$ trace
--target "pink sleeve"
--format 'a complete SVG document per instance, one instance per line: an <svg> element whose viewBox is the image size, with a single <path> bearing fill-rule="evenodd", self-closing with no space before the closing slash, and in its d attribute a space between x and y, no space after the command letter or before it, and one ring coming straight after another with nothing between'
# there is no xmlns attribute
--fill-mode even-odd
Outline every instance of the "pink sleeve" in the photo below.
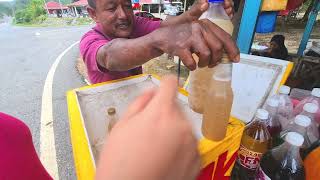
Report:
<svg viewBox="0 0 320 180"><path fill-rule="evenodd" d="M97 53L100 47L101 47L107 43L108 41L101 35L97 33L92 30L83 36L80 43L80 52L82 56L87 68L89 72L96 71L102 72L101 71L98 66L96 59Z"/></svg>
<svg viewBox="0 0 320 180"><path fill-rule="evenodd" d="M143 36L150 33L155 30L159 28L161 23L161 21L153 21L147 18L135 16L135 30L133 34L133 35L135 38Z"/></svg>

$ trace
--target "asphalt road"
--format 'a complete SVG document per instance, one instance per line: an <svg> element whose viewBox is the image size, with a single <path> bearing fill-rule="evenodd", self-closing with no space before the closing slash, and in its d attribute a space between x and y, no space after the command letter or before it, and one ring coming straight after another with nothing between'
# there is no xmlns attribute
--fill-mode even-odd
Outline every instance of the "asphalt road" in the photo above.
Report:
<svg viewBox="0 0 320 180"><path fill-rule="evenodd" d="M8 24L0 24L0 106L0 111L14 116L25 122L29 127L33 136L33 141L37 151L39 154L40 142L40 127L41 101L44 83L48 72L52 64L60 53L72 44L80 39L81 37L90 27L86 26L78 27L48 28L15 27ZM55 72L53 84L53 120L57 160L60 179L76 179L74 168L72 151L70 141L67 108L65 94L67 90L82 86L85 84L75 69L75 62L79 54L78 44L69 51L63 57Z"/></svg>

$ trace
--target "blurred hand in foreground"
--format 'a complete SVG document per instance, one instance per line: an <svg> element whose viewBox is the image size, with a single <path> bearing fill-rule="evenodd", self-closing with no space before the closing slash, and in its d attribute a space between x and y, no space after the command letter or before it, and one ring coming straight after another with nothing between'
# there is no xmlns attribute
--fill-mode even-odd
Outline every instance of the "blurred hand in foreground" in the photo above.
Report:
<svg viewBox="0 0 320 180"><path fill-rule="evenodd" d="M139 97L131 104L121 120L115 126L112 130L100 158L97 170L96 179L101 180L105 179L110 180L190 180L195 179L200 169L200 164L199 155L197 149L197 141L192 132L192 129L185 115L179 107L176 101L177 87L177 82L176 78L168 76L162 80L159 88L146 91L143 95Z"/></svg>

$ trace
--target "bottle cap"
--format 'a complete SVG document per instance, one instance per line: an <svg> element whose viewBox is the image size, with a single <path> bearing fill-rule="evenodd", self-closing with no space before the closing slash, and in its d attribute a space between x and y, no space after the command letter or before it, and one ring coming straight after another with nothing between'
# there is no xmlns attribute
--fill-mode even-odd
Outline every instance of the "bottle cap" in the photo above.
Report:
<svg viewBox="0 0 320 180"><path fill-rule="evenodd" d="M279 90L279 94L284 94L288 95L290 92L290 87L288 86L282 85Z"/></svg>
<svg viewBox="0 0 320 180"><path fill-rule="evenodd" d="M311 123L311 119L308 117L304 115L297 115L294 120L295 124L296 124L303 127L308 127Z"/></svg>
<svg viewBox="0 0 320 180"><path fill-rule="evenodd" d="M291 144L292 145L300 147L303 144L304 140L303 136L298 133L294 132L288 132L285 138L285 141Z"/></svg>
<svg viewBox="0 0 320 180"><path fill-rule="evenodd" d="M320 97L320 88L313 88L313 89L311 93L312 96Z"/></svg>
<svg viewBox="0 0 320 180"><path fill-rule="evenodd" d="M256 117L263 120L267 120L268 119L269 115L268 111L267 111L263 109L258 109L256 113Z"/></svg>
<svg viewBox="0 0 320 180"><path fill-rule="evenodd" d="M318 110L318 105L317 105L313 103L307 103L303 106L303 110L310 113L314 113L313 114L317 112Z"/></svg>
<svg viewBox="0 0 320 180"><path fill-rule="evenodd" d="M208 0L208 2L215 3L224 2L224 0Z"/></svg>
<svg viewBox="0 0 320 180"><path fill-rule="evenodd" d="M267 101L267 105L268 105L272 107L278 107L279 105L279 100L274 98L269 98Z"/></svg>
<svg viewBox="0 0 320 180"><path fill-rule="evenodd" d="M115 108L111 107L112 108L108 108L107 113L108 111L108 115L114 115L116 112Z"/></svg>

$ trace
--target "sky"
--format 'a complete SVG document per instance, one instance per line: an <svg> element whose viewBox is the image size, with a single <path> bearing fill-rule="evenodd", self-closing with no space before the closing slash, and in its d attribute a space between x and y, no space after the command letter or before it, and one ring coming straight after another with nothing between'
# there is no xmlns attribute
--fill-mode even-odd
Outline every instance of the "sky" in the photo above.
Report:
<svg viewBox="0 0 320 180"><path fill-rule="evenodd" d="M0 0L0 2L10 2L14 0L12 0Z"/></svg>

